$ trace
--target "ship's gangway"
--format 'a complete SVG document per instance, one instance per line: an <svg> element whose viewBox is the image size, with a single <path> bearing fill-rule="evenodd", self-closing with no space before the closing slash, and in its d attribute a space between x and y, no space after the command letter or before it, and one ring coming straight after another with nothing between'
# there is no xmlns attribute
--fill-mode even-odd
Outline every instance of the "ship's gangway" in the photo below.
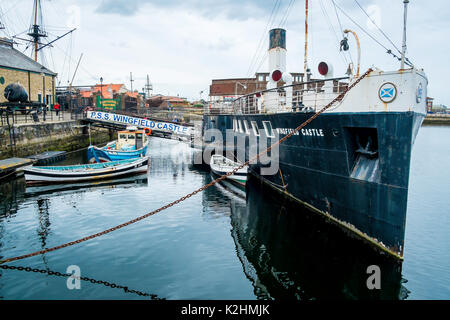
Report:
<svg viewBox="0 0 450 320"><path fill-rule="evenodd" d="M179 136L179 137L191 139L194 133L194 124L172 122L143 116L135 115L131 116L112 112L96 111L87 111L86 116L84 121L93 126L102 127L115 130L122 130L129 126L134 126L141 129L149 128L152 135L162 136L166 137Z"/></svg>

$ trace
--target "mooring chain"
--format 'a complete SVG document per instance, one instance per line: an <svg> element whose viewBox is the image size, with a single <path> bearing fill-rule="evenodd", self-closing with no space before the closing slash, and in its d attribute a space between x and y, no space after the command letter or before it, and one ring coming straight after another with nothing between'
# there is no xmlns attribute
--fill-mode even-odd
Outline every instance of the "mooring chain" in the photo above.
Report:
<svg viewBox="0 0 450 320"><path fill-rule="evenodd" d="M149 217L173 206L212 186L217 183L225 179L239 170L249 165L250 163L255 161L274 147L282 143L311 122L335 103L342 100L348 91L352 89L355 86L373 70L370 67L363 75L350 85L340 94L328 104L288 134L251 159L243 163L229 172L194 191L178 199L155 210L146 214L124 223L98 233L73 241L64 244L16 257L0 260L0 264L1 264L27 258L46 253L70 246L86 241L111 232L129 225Z"/></svg>
<svg viewBox="0 0 450 320"><path fill-rule="evenodd" d="M101 284L105 286L113 288L122 289L127 293L131 293L136 294L142 296L148 297L153 300L164 300L164 298L160 298L155 294L151 294L143 292L136 290L130 289L126 286L120 285L106 281L98 280L92 278L86 277L80 277L70 273L63 273L55 271L39 269L35 268L18 266L0 265L0 269L9 270L13 270L45 274L62 277L67 277L88 282L95 284Z"/></svg>

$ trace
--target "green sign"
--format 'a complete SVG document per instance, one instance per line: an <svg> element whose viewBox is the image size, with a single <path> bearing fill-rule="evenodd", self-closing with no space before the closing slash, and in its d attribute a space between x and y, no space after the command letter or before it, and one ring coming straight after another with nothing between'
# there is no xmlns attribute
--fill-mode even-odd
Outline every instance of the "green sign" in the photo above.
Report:
<svg viewBox="0 0 450 320"><path fill-rule="evenodd" d="M103 109L108 110L115 110L120 109L120 98L118 99L101 99L101 97L99 96L97 96L97 103L96 105Z"/></svg>

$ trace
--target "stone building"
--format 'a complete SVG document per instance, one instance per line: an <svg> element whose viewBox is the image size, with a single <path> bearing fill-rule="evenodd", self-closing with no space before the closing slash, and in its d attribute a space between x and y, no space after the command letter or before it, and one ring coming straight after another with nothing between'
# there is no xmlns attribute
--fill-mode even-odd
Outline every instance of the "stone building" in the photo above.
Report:
<svg viewBox="0 0 450 320"><path fill-rule="evenodd" d="M5 38L0 38L0 102L6 102L3 92L6 86L12 83L20 83L26 90L29 97L29 101L45 103L50 106L54 105L55 101L55 80L56 74L24 54L17 50L13 46L13 41Z"/></svg>

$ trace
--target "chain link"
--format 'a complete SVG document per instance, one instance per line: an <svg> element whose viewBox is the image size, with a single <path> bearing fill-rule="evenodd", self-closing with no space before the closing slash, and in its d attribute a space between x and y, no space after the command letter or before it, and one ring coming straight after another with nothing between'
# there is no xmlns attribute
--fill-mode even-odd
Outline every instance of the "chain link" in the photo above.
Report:
<svg viewBox="0 0 450 320"><path fill-rule="evenodd" d="M0 265L0 269L9 270L13 270L31 272L52 275L50 276L69 277L88 282L95 284L101 284L105 286L113 288L122 289L127 293L131 293L136 294L140 296L148 297L152 300L164 300L163 298L159 298L156 294L151 294L143 292L136 290L130 289L126 286L124 286L109 282L95 279L87 277L78 277L72 274L68 273L63 273L56 271L46 270L28 267L16 266L4 265Z"/></svg>
<svg viewBox="0 0 450 320"><path fill-rule="evenodd" d="M226 174L216 179L194 191L178 199L155 210L146 214L124 223L98 233L73 241L57 246L38 251L24 255L6 259L0 260L0 264L23 259L50 252L70 246L89 240L122 228L151 216L175 205L210 187L219 182L225 179L239 170L249 165L249 163L256 161L263 155L269 151L275 146L280 144L289 138L311 122L321 114L337 102L341 101L349 90L350 90L355 86L373 70L370 67L363 75L351 84L340 94L328 104L288 134L251 159L245 162Z"/></svg>

